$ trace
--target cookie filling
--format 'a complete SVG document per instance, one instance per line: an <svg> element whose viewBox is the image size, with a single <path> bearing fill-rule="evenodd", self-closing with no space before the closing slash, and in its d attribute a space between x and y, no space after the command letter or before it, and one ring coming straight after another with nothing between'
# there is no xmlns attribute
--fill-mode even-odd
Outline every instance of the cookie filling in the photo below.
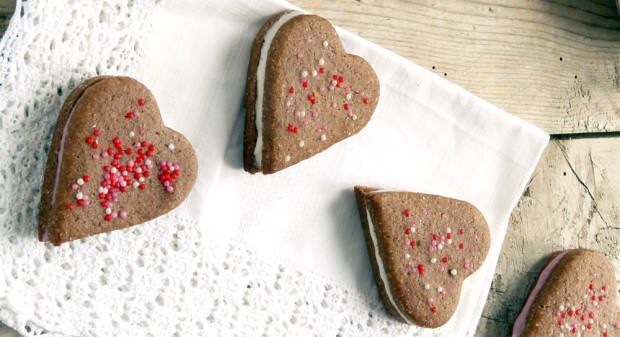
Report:
<svg viewBox="0 0 620 337"><path fill-rule="evenodd" d="M548 279L549 279L550 275L560 262L563 257L568 253L566 252L562 252L552 259L543 270L540 275L534 288L529 295L526 302L521 311L514 324L512 333L511 337L520 337L525 329L529 313L537 296L538 296Z"/></svg>
<svg viewBox="0 0 620 337"><path fill-rule="evenodd" d="M255 125L257 132L257 136L254 151L254 161L257 168L261 168L262 160L263 138L263 112L264 92L265 78L268 54L273 40L282 26L294 18L304 13L297 11L289 11L281 16L267 31L264 37L260 53L257 71L257 87L255 109Z"/></svg>
<svg viewBox="0 0 620 337"><path fill-rule="evenodd" d="M368 207L365 207L366 213L366 217L368 225L368 229L374 249L373 248L376 263L378 267L379 271L379 275L381 279L384 286L384 289L389 301L396 311L401 318L406 322L410 324L413 324L396 302L391 290L390 285L386 271L382 260L380 255L377 237L370 213Z"/></svg>

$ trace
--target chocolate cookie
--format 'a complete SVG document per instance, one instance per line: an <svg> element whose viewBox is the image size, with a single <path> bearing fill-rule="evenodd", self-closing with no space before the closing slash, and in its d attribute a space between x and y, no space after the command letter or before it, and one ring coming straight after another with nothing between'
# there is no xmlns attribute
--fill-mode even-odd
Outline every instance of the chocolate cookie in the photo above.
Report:
<svg viewBox="0 0 620 337"><path fill-rule="evenodd" d="M129 77L95 77L83 83L70 93L60 111L48 158L43 181L39 217L39 240L57 245L69 241L142 223L166 213L179 205L188 195L196 179L197 163L193 148L184 136L164 126L154 96L144 85Z"/></svg>
<svg viewBox="0 0 620 337"><path fill-rule="evenodd" d="M294 11L287 11L279 14L269 20L260 30L253 45L248 73L246 97L246 119L244 139L244 167L247 172L269 174L286 168L325 150L332 145L359 132L370 120L379 99L379 81L371 66L360 57L347 54L333 26L323 18Z"/></svg>
<svg viewBox="0 0 620 337"><path fill-rule="evenodd" d="M356 186L355 192L372 265L381 299L390 313L402 322L430 328L438 327L446 323L457 309L463 280L479 268L487 254L490 242L489 228L482 214L472 205L466 202L439 196L408 192L380 190L373 188Z"/></svg>
<svg viewBox="0 0 620 337"><path fill-rule="evenodd" d="M616 302L616 280L613 266L605 256L598 252L582 249L577 249L558 252L553 255L547 265L540 274L536 283L529 295L522 310L513 326L512 337L540 337L544 336L575 337L605 337L620 336L620 313L617 309Z"/></svg>

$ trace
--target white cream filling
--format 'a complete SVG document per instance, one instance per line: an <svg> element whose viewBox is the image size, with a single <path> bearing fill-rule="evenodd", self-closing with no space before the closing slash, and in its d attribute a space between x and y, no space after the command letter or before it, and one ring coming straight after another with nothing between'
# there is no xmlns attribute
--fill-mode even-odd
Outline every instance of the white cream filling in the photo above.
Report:
<svg viewBox="0 0 620 337"><path fill-rule="evenodd" d="M398 305L395 300L390 287L386 271L382 260L379 253L379 249L378 242L374 226L371 217L370 213L367 206L365 206L368 229L373 244L374 250L375 259L379 270L379 275L383 283L385 291L387 295L388 299L391 304L396 310L399 316L406 322L410 324L414 324L405 314Z"/></svg>
<svg viewBox="0 0 620 337"><path fill-rule="evenodd" d="M257 137L254 152L255 165L260 169L262 162L263 136L263 109L265 76L266 70L268 53L274 38L282 26L292 19L304 13L297 11L291 11L281 16L268 30L264 37L260 53L257 71L257 87L255 107L255 125L257 132Z"/></svg>

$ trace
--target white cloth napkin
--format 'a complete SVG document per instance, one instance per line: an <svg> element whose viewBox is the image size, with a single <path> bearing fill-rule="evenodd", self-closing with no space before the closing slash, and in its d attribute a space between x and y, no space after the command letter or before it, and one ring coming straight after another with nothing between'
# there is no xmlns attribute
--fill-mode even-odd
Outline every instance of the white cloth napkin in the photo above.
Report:
<svg viewBox="0 0 620 337"><path fill-rule="evenodd" d="M549 137L534 127L469 94L465 90L388 51L343 30L338 30L348 51L365 57L381 78L381 101L371 121L362 132L299 164L271 176L251 175L242 170L243 99L250 48L256 33L269 17L291 5L278 0L203 0L133 0L18 1L18 10L0 45L0 177L0 320L30 337L45 331L51 336L326 336L473 336L484 306L511 212L526 185ZM185 134L195 147L200 165L197 183L188 200L175 211L147 224L54 247L36 241L36 210L44 164L44 151L58 110L73 82L95 74L131 74L151 88L158 100L165 123ZM351 187L356 184L440 194L469 201L482 211L491 227L492 246L483 267L466 280L457 312L447 325L435 331L406 326L390 318L379 303Z"/></svg>
<svg viewBox="0 0 620 337"><path fill-rule="evenodd" d="M438 194L470 201L483 212L491 228L492 244L486 261L479 271L466 280L457 313L442 330L444 336L464 336L473 334L484 306L507 228L508 218L531 175L548 140L548 136L536 128L504 112L440 77L376 45L339 28L339 32L348 52L364 57L374 67L381 81L381 99L373 118L362 132L291 168L270 176L250 175L242 170L243 98L250 47L257 31L269 17L291 5L281 1L206 1L179 0L171 2L159 13L151 39L147 41L146 54L135 75L154 91L166 122L187 135L197 149L200 166L196 191L179 212L198 221L208 237L224 237L244 243L263 257L339 283L362 295L376 291L352 191L353 185L360 184L383 188L394 188Z"/></svg>

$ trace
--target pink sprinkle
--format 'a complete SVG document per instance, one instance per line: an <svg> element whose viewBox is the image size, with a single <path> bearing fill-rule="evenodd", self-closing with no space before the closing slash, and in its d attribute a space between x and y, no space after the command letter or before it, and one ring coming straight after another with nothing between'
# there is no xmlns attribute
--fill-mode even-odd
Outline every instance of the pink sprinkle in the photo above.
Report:
<svg viewBox="0 0 620 337"><path fill-rule="evenodd" d="M445 268L442 264L442 266L440 266L440 272L445 272Z"/></svg>
<svg viewBox="0 0 620 337"><path fill-rule="evenodd" d="M427 302L430 304L433 304L434 302L433 298L429 298L431 297L427 298Z"/></svg>
<svg viewBox="0 0 620 337"><path fill-rule="evenodd" d="M95 160L99 159L99 154L97 153L92 153L91 156L92 159Z"/></svg>
<svg viewBox="0 0 620 337"><path fill-rule="evenodd" d="M173 186L167 186L166 188L167 192L172 193L174 190Z"/></svg>
<svg viewBox="0 0 620 337"><path fill-rule="evenodd" d="M346 114L350 117L354 116L353 115L353 111L349 110L350 111Z"/></svg>
<svg viewBox="0 0 620 337"><path fill-rule="evenodd" d="M77 190L79 187L79 185L75 183L71 185L71 187L73 190Z"/></svg>
<svg viewBox="0 0 620 337"><path fill-rule="evenodd" d="M118 213L119 212L115 211L111 213L112 218L116 218L118 217Z"/></svg>
<svg viewBox="0 0 620 337"><path fill-rule="evenodd" d="M351 90L350 87L346 87L344 90L344 91L346 94L350 93Z"/></svg>
<svg viewBox="0 0 620 337"><path fill-rule="evenodd" d="M299 59L303 58L304 56L304 54L302 53L298 53L297 56Z"/></svg>
<svg viewBox="0 0 620 337"><path fill-rule="evenodd" d="M312 118L314 118L318 117L318 112L314 111L312 111L311 114Z"/></svg>
<svg viewBox="0 0 620 337"><path fill-rule="evenodd" d="M127 216L127 212L123 210L119 212L119 214L121 218L126 218Z"/></svg>
<svg viewBox="0 0 620 337"><path fill-rule="evenodd" d="M435 252L436 248L435 247L431 245L429 248L429 252L431 253Z"/></svg>
<svg viewBox="0 0 620 337"><path fill-rule="evenodd" d="M107 158L108 157L108 153L106 152L102 152L101 155L103 158Z"/></svg>
<svg viewBox="0 0 620 337"><path fill-rule="evenodd" d="M338 106L336 102L332 102L332 108L337 108L337 106Z"/></svg>
<svg viewBox="0 0 620 337"><path fill-rule="evenodd" d="M169 187L170 186L170 182L169 180L165 180L163 183L163 184L165 187Z"/></svg>

